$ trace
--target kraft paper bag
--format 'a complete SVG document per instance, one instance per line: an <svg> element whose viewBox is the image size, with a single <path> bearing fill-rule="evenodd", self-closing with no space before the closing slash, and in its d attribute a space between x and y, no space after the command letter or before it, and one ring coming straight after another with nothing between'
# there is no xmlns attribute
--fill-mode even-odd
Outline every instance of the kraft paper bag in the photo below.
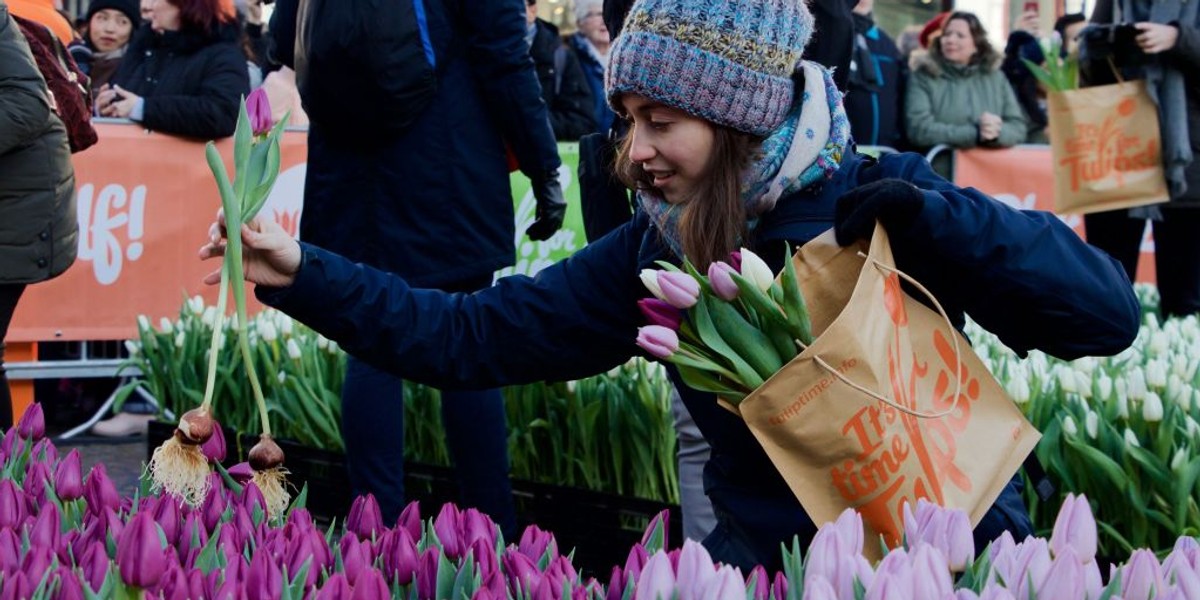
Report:
<svg viewBox="0 0 1200 600"><path fill-rule="evenodd" d="M902 504L924 498L939 505L966 510L974 527L983 517L1040 437L948 320L907 295L899 285L904 276L895 270L886 231L877 226L865 257L866 244L839 248L831 231L805 244L793 258L816 336L812 344L740 403L740 414L816 525L834 520L847 506L862 512L868 541L882 538L892 548L901 542L903 531ZM867 543L866 552L879 552L878 543Z"/></svg>
<svg viewBox="0 0 1200 600"><path fill-rule="evenodd" d="M1052 93L1048 94L1048 124L1054 168L1055 192L1055 212L1063 214L1097 212L1165 202L1169 199L1161 157L1161 137L1157 108L1141 80Z"/></svg>

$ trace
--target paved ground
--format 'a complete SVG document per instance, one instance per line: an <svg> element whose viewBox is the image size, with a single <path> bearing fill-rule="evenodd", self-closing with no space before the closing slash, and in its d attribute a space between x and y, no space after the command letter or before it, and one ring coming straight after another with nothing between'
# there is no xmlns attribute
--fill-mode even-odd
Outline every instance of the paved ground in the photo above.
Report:
<svg viewBox="0 0 1200 600"><path fill-rule="evenodd" d="M143 468L147 453L145 436L139 436L116 439L87 436L79 436L70 440L53 440L61 456L73 449L78 449L82 460L83 471L85 475L96 462L103 462L119 493L123 496L132 496L137 487L137 480Z"/></svg>

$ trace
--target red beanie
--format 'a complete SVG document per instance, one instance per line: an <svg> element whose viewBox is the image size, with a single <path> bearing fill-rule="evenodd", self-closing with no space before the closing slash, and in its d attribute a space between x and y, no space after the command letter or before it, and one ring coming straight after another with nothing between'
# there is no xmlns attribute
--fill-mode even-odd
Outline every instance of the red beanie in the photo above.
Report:
<svg viewBox="0 0 1200 600"><path fill-rule="evenodd" d="M947 19L951 13L949 11L940 13L927 22L924 26L919 35L919 40L922 48L928 48L932 38L936 35L940 33Z"/></svg>

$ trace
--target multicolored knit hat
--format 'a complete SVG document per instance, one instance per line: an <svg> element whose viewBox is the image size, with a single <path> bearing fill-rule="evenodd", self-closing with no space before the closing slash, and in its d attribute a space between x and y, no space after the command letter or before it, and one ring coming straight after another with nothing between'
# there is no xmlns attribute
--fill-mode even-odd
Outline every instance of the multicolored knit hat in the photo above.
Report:
<svg viewBox="0 0 1200 600"><path fill-rule="evenodd" d="M624 93L636 93L721 125L765 137L784 122L792 106L795 92L791 77L813 32L813 17L803 0L636 0L612 49L604 78L608 103L620 112L617 99Z"/></svg>

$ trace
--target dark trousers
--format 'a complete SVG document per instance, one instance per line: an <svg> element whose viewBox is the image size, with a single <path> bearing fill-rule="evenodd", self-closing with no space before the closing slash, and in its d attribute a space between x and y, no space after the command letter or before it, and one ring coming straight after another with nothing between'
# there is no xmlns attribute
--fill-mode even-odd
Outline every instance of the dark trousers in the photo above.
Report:
<svg viewBox="0 0 1200 600"><path fill-rule="evenodd" d="M374 494L380 506L385 523L395 523L404 505L404 399L402 379L350 357L343 392L342 429L349 475L354 495ZM463 507L474 507L488 514L501 528L506 539L516 539L516 519L509 474L506 418L502 395L498 389L472 391L441 391L442 419L451 456L454 463ZM469 292L488 287L492 280L489 276L441 287L445 292Z"/></svg>
<svg viewBox="0 0 1200 600"><path fill-rule="evenodd" d="M4 366L4 343L17 303L25 288L25 284L0 284L0 430L8 430L13 424L12 418L13 416L11 395Z"/></svg>
<svg viewBox="0 0 1200 600"><path fill-rule="evenodd" d="M1200 207L1195 208L1166 205L1162 207L1163 220L1153 222L1156 276L1163 317L1184 316L1200 312ZM1085 225L1088 242L1106 252L1121 263L1131 281L1135 278L1141 242L1146 220L1129 218L1126 210L1119 210L1085 215Z"/></svg>

